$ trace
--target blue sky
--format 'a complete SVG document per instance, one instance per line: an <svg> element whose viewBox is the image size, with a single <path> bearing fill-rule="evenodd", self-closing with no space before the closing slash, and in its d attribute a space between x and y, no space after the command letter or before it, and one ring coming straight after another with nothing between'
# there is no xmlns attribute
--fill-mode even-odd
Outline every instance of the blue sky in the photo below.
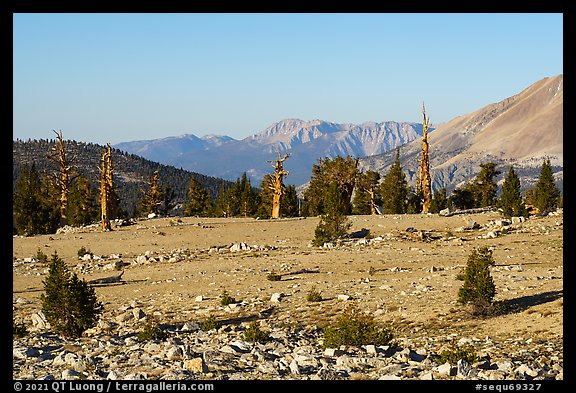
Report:
<svg viewBox="0 0 576 393"><path fill-rule="evenodd" d="M190 133L200 136L207 134L227 135L240 139L259 132L273 123L286 118L317 119L340 123L399 121L421 122L421 105L424 100L432 124L439 124L515 94L542 78L563 73L563 15L559 13L371 14L353 13L239 14L67 13L13 14L13 138L54 138L53 130L62 130L64 138L101 144L166 137Z"/></svg>

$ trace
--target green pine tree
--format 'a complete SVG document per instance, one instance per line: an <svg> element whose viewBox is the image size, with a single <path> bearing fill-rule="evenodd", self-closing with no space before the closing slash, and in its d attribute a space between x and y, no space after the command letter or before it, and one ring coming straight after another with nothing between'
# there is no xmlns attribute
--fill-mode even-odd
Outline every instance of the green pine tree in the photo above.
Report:
<svg viewBox="0 0 576 393"><path fill-rule="evenodd" d="M253 216L256 210L256 198L257 194L252 188L250 179L247 176L246 172L244 172L240 181L239 189L239 193L240 209L239 214L244 217Z"/></svg>
<svg viewBox="0 0 576 393"><path fill-rule="evenodd" d="M176 204L176 193L171 187L167 186L163 186L163 198L162 202L160 206L160 214L167 216L171 210L175 208Z"/></svg>
<svg viewBox="0 0 576 393"><path fill-rule="evenodd" d="M357 179L353 202L353 214L359 214L363 215L376 214L376 206L381 205L381 199L378 186L380 179L380 173L370 170L368 170L364 173L359 174Z"/></svg>
<svg viewBox="0 0 576 393"><path fill-rule="evenodd" d="M502 213L505 217L522 216L526 217L528 214L523 201L520 190L520 180L512 166L511 165L503 184L501 194L497 202L497 206L502 209Z"/></svg>
<svg viewBox="0 0 576 393"><path fill-rule="evenodd" d="M76 177L74 182L72 183L68 197L68 223L73 226L79 226L88 225L98 220L100 212L96 198L97 192L92 186L86 176L82 174Z"/></svg>
<svg viewBox="0 0 576 393"><path fill-rule="evenodd" d="M501 173L500 171L496 170L496 164L492 162L480 164L481 169L479 173L475 178L472 183L469 184L468 189L472 192L474 199L474 207L486 207L495 205L498 185L497 185L493 178Z"/></svg>
<svg viewBox="0 0 576 393"><path fill-rule="evenodd" d="M237 178L236 182L232 184L230 188L226 192L224 199L224 204L226 211L226 217L232 217L239 216L241 212L241 182L240 178Z"/></svg>
<svg viewBox="0 0 576 393"><path fill-rule="evenodd" d="M309 216L316 216L325 213L326 203L326 191L332 182L336 182L343 198L343 204L346 214L352 213L352 205L351 200L358 173L358 160L348 156L345 158L338 156L333 159L327 158L318 160L318 164L314 164L312 170L312 176L309 185L304 194L304 199L303 214Z"/></svg>
<svg viewBox="0 0 576 393"><path fill-rule="evenodd" d="M454 190L448 199L448 203L450 207L457 209L470 209L476 206L475 202L474 195L468 188L469 187L465 186Z"/></svg>
<svg viewBox="0 0 576 393"><path fill-rule="evenodd" d="M471 303L477 313L485 314L492 304L496 291L495 285L488 269L496 263L492 255L492 251L487 247L482 247L474 250L469 256L465 270L462 275L457 276L458 279L462 279L464 282L458 293L458 303L465 304Z"/></svg>
<svg viewBox="0 0 576 393"><path fill-rule="evenodd" d="M274 179L273 175L269 174L265 174L260 184L258 195L258 199L259 203L258 205L256 214L260 217L265 218L270 218L271 216L273 196L273 187ZM283 204L281 204L281 209L283 208Z"/></svg>
<svg viewBox="0 0 576 393"><path fill-rule="evenodd" d="M212 206L211 203L211 199L209 193L205 189L201 187L196 179L192 178L191 179L188 186L188 200L189 202L185 204L184 209L184 216L199 216L204 217L209 215Z"/></svg>
<svg viewBox="0 0 576 393"><path fill-rule="evenodd" d="M75 273L71 274L65 262L54 252L50 263L48 275L43 282L44 286L44 292L40 297L43 312L51 326L55 331L66 337L79 337L85 330L94 326L103 310L103 306L97 299L94 289L83 280L79 280Z"/></svg>
<svg viewBox="0 0 576 393"><path fill-rule="evenodd" d="M22 168L21 174L16 185L16 189L13 195L13 228L16 233L22 235L30 235L54 233L58 227L60 219L59 205L55 203L56 199L51 198L49 188L41 179L36 169L34 161L30 167L25 164Z"/></svg>
<svg viewBox="0 0 576 393"><path fill-rule="evenodd" d="M285 189L284 193L281 198L281 217L297 217L299 214L299 205L297 193L295 185L287 185Z"/></svg>
<svg viewBox="0 0 576 393"><path fill-rule="evenodd" d="M413 186L408 186L406 201L406 213L411 214L418 214L422 212L423 196L422 191L416 191Z"/></svg>
<svg viewBox="0 0 576 393"><path fill-rule="evenodd" d="M314 245L321 246L325 243L334 241L347 234L348 229L352 226L344 212L346 208L343 195L337 183L333 181L326 192L325 207L326 214L321 215L320 220L315 230L315 236L313 242Z"/></svg>
<svg viewBox="0 0 576 393"><path fill-rule="evenodd" d="M227 196L227 190L225 182L222 180L220 184L218 195L215 202L213 210L213 215L217 217L228 217L229 215L226 198Z"/></svg>
<svg viewBox="0 0 576 393"><path fill-rule="evenodd" d="M147 190L143 190L143 194L142 198L139 203L139 210L141 214L146 215L153 213L160 214L164 200L165 196L165 191L163 187L159 184L159 171L156 169L150 177Z"/></svg>
<svg viewBox="0 0 576 393"><path fill-rule="evenodd" d="M380 193L382 200L382 214L403 214L407 212L407 200L409 189L405 174L402 171L400 160L400 150L398 147L395 161L388 171L380 185Z"/></svg>
<svg viewBox="0 0 576 393"><path fill-rule="evenodd" d="M560 196L560 192L555 184L550 160L544 160L538 181L533 191L532 200L534 206L538 209L541 214L545 214L555 210L558 206Z"/></svg>
<svg viewBox="0 0 576 393"><path fill-rule="evenodd" d="M431 200L429 211L431 213L438 213L442 210L446 209L448 206L448 202L446 189L445 187L435 192Z"/></svg>

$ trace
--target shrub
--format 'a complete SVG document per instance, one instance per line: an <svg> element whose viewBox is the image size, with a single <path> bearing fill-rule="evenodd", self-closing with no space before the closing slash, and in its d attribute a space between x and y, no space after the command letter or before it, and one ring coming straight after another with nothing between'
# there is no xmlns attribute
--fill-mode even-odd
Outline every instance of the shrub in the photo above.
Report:
<svg viewBox="0 0 576 393"><path fill-rule="evenodd" d="M44 264L48 264L49 260L48 256L39 249L41 248L38 248L37 251L35 258L38 259L39 262Z"/></svg>
<svg viewBox="0 0 576 393"><path fill-rule="evenodd" d="M308 293L306 299L310 302L317 302L322 301L322 297L320 291L317 291L315 287L312 287L310 291Z"/></svg>
<svg viewBox="0 0 576 393"><path fill-rule="evenodd" d="M140 341L163 340L169 337L168 331L167 333L161 328L156 320L152 318L148 318L144 326L143 330L139 332L137 336Z"/></svg>
<svg viewBox="0 0 576 393"><path fill-rule="evenodd" d="M224 306L234 303L238 303L238 301L236 299L229 295L229 294L225 289L222 294L220 296L220 303L223 307Z"/></svg>
<svg viewBox="0 0 576 393"><path fill-rule="evenodd" d="M78 257L80 258L84 257L84 255L88 254L92 256L93 254L90 250L86 249L83 245L77 252Z"/></svg>
<svg viewBox="0 0 576 393"><path fill-rule="evenodd" d="M83 331L95 325L103 309L102 305L97 299L94 289L84 280L79 280L76 274L71 274L64 261L54 252L50 263L48 277L43 281L45 293L41 294L40 298L42 306L42 311L45 315L47 320L55 331L67 337L79 337Z"/></svg>
<svg viewBox="0 0 576 393"><path fill-rule="evenodd" d="M281 279L281 275L276 273L273 271L267 275L267 279L270 281L280 281Z"/></svg>
<svg viewBox="0 0 576 393"><path fill-rule="evenodd" d="M222 324L218 321L216 319L213 315L210 315L201 325L201 329L204 331L209 331L213 329L218 329L221 325Z"/></svg>
<svg viewBox="0 0 576 393"><path fill-rule="evenodd" d="M252 321L247 329L243 332L243 340L254 343L264 343L269 340L269 336L266 332L262 331L256 321Z"/></svg>
<svg viewBox="0 0 576 393"><path fill-rule="evenodd" d="M492 251L486 247L473 250L468 258L467 265L463 273L459 274L456 278L464 281L463 285L458 292L458 302L462 304L466 304L470 303L477 314L485 315L492 304L496 292L495 285L491 276L489 267L496 264L492 256Z"/></svg>
<svg viewBox="0 0 576 393"><path fill-rule="evenodd" d="M477 361L478 358L472 345L461 345L452 344L450 348L445 350L438 354L435 360L439 365L444 364L447 362L451 364L456 364L460 360L464 360L471 364Z"/></svg>
<svg viewBox="0 0 576 393"><path fill-rule="evenodd" d="M355 346L371 344L376 345L388 345L391 341L393 336L390 328L377 326L371 315L361 312L355 304L348 305L335 325L330 325L324 329L324 348L337 348L343 345L348 345Z"/></svg>

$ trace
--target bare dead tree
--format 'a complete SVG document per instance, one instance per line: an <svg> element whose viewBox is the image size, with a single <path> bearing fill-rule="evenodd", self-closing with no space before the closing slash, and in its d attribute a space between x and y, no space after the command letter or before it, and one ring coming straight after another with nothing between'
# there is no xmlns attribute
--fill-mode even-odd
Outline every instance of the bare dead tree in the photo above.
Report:
<svg viewBox="0 0 576 393"><path fill-rule="evenodd" d="M423 119L423 126L422 149L421 161L419 170L418 187L418 193L423 196L423 204L422 213L428 213L431 200L431 179L429 167L429 145L428 141L429 119L426 115L424 102L422 107Z"/></svg>
<svg viewBox="0 0 576 393"><path fill-rule="evenodd" d="M101 193L101 207L102 229L104 231L111 231L112 229L110 222L109 212L111 203L111 198L113 187L113 169L111 155L111 148L109 143L107 149L102 155L101 160L101 185L100 189Z"/></svg>
<svg viewBox="0 0 576 393"><path fill-rule="evenodd" d="M72 180L71 177L71 171L74 167L71 163L76 159L74 155L71 160L67 156L65 147L63 141L63 137L61 129L59 133L54 130L53 131L57 136L57 145L51 149L51 153L47 155L47 158L54 162L59 166L56 174L52 174L50 178L53 184L60 194L60 226L67 225L68 197Z"/></svg>
<svg viewBox="0 0 576 393"><path fill-rule="evenodd" d="M283 178L288 175L288 171L283 170L283 163L289 156L288 152L282 157L277 149L276 151L278 159L274 160L269 160L268 162L274 162L274 177L272 185L271 184L269 188L273 190L272 211L271 218L280 218L281 197L285 192L285 187L283 183Z"/></svg>

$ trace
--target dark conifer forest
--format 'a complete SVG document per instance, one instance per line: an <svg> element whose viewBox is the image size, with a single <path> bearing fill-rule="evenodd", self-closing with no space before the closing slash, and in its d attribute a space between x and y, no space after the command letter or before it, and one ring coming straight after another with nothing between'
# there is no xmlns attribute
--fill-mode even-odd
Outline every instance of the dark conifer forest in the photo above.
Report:
<svg viewBox="0 0 576 393"><path fill-rule="evenodd" d="M153 162L136 155L128 153L112 148L112 159L114 167L115 184L120 202L120 207L126 217L131 217L134 213L152 174L157 170L159 174L160 184L164 187L169 188L174 194L174 206L182 206L186 201L189 182L193 177L210 195L216 201L222 182L228 188L233 183L219 178L212 177ZM33 161L40 176L48 176L56 172L58 168L48 157L56 145L56 140L49 139L32 140L13 140L13 191L20 176L24 164L30 165ZM100 161L102 153L107 147L97 144L80 142L72 140L65 140L64 144L71 161L71 165L75 167L78 173L86 176L93 187L97 190L100 183Z"/></svg>

